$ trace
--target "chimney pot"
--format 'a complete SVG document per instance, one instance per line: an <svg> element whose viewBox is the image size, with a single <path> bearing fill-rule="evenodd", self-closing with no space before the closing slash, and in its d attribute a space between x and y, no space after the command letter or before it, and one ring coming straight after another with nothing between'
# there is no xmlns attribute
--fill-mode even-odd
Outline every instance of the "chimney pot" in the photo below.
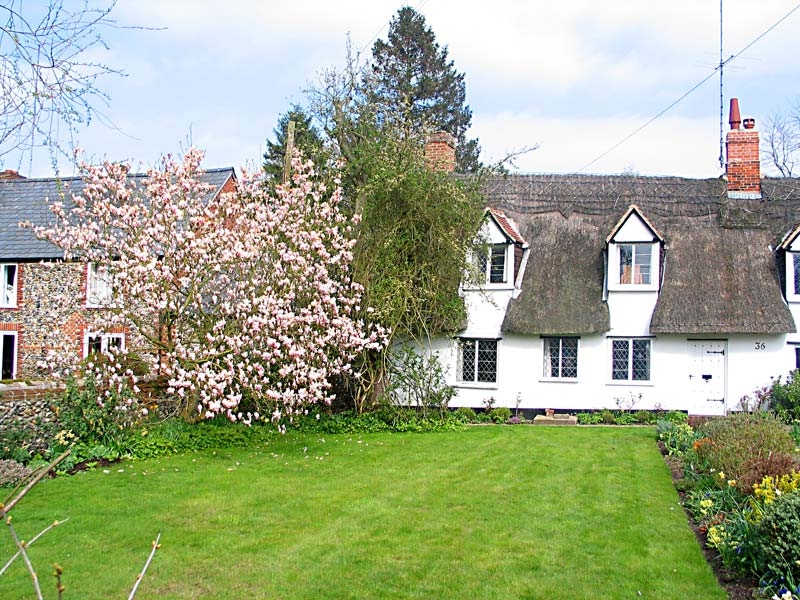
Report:
<svg viewBox="0 0 800 600"><path fill-rule="evenodd" d="M755 126L755 119L753 118L746 118L742 121L744 129L753 129Z"/></svg>
<svg viewBox="0 0 800 600"><path fill-rule="evenodd" d="M740 129L741 121L738 98L731 98L730 100L729 123L732 130L736 130Z"/></svg>

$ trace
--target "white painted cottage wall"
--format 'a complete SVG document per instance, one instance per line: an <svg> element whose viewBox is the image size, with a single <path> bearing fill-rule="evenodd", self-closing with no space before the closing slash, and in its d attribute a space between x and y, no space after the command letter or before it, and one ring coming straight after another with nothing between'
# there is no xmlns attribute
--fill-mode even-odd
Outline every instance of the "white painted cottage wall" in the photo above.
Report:
<svg viewBox="0 0 800 600"><path fill-rule="evenodd" d="M648 329L658 296L657 291L609 290L608 297L611 329L607 334L581 335L578 344L578 378L574 380L553 380L544 377L544 347L541 337L510 334L500 332L507 306L514 292L512 287L493 288L487 285L483 290L464 290L470 324L463 337L501 338L498 344L497 382L493 383L465 383L456 381L458 353L456 340L441 338L433 341L432 346L445 368L448 383L456 388L458 394L451 402L452 407L468 406L479 409L491 397L495 406L528 409L584 410L614 408L681 410L698 415L712 415L739 408L740 399L794 368L794 348L786 341L800 341L800 334L748 335L652 335ZM689 376L691 369L690 346L694 340L723 340L725 348L725 403L709 401L694 394ZM615 381L611 379L611 336L648 337L651 341L650 380L645 382ZM619 232L627 239L642 239L642 231L635 228L642 223L638 218L631 218ZM789 304L796 322L800 322L800 299Z"/></svg>

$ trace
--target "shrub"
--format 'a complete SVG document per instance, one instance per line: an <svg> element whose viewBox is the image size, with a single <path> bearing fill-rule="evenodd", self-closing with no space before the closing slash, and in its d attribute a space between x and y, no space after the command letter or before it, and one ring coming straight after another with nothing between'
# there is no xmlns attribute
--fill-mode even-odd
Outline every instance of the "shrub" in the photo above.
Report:
<svg viewBox="0 0 800 600"><path fill-rule="evenodd" d="M656 425L658 439L663 442L668 455L683 455L692 450L695 443L700 437L700 434L687 424L675 424L669 421L659 421Z"/></svg>
<svg viewBox="0 0 800 600"><path fill-rule="evenodd" d="M600 414L601 423L608 424L615 424L615 416L613 411L609 409L603 409Z"/></svg>
<svg viewBox="0 0 800 600"><path fill-rule="evenodd" d="M635 415L631 413L627 412L620 412L614 416L614 423L618 425L630 425L637 422Z"/></svg>
<svg viewBox="0 0 800 600"><path fill-rule="evenodd" d="M577 414L578 423L583 425L587 425L598 424L602 422L602 417L600 413L594 412L582 412Z"/></svg>
<svg viewBox="0 0 800 600"><path fill-rule="evenodd" d="M793 370L787 377L784 384L779 376L773 383L768 394L770 409L785 423L800 422L800 375L797 370Z"/></svg>
<svg viewBox="0 0 800 600"><path fill-rule="evenodd" d="M655 422L656 417L654 413L650 411L644 410L637 410L634 414L635 421L641 424L650 424Z"/></svg>
<svg viewBox="0 0 800 600"><path fill-rule="evenodd" d="M727 478L737 480L748 475L748 471L772 454L790 454L795 450L794 442L783 424L772 413L762 412L754 413L733 413L727 416L707 422L699 429L709 442L698 447L698 456L707 462L711 468L727 473Z"/></svg>
<svg viewBox="0 0 800 600"><path fill-rule="evenodd" d="M758 540L764 559L764 566L767 572L768 583L775 585L784 582L800 583L800 564L798 564L798 548L800 548L800 493L794 492L777 498L765 508L764 515L758 526Z"/></svg>
<svg viewBox="0 0 800 600"><path fill-rule="evenodd" d="M21 481L29 477L32 472L29 468L14 460L4 459L0 461L0 487L16 485Z"/></svg>
<svg viewBox="0 0 800 600"><path fill-rule="evenodd" d="M468 407L460 407L454 411L453 416L458 420L464 423L473 423L477 421L477 417L476 413L472 408Z"/></svg>
<svg viewBox="0 0 800 600"><path fill-rule="evenodd" d="M510 409L506 407L494 407L489 412L490 419L495 423L503 423L507 422L510 418L512 413Z"/></svg>
<svg viewBox="0 0 800 600"><path fill-rule="evenodd" d="M686 412L678 411L669 411L658 418L661 420L665 420L677 424L683 424L688 422L688 415Z"/></svg>
<svg viewBox="0 0 800 600"><path fill-rule="evenodd" d="M767 480L778 479L800 470L800 458L793 454L779 453L772 453L765 457L758 457L746 463L744 472L738 479L740 489L746 492L752 492L755 486Z"/></svg>
<svg viewBox="0 0 800 600"><path fill-rule="evenodd" d="M416 406L425 416L431 411L444 415L450 402L455 395L455 388L446 384L443 367L436 354L420 354L413 347L403 346L398 350L394 351L390 357L387 373L388 383L386 393L394 404L400 406Z"/></svg>

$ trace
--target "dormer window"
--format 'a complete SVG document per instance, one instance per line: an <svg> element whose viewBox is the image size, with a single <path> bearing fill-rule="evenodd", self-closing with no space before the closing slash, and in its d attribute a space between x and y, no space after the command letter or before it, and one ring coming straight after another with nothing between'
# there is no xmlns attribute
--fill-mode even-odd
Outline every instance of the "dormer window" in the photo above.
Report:
<svg viewBox="0 0 800 600"><path fill-rule="evenodd" d="M651 285L653 243L622 243L618 244L619 256L619 284Z"/></svg>
<svg viewBox="0 0 800 600"><path fill-rule="evenodd" d="M485 275L484 282L493 284L504 283L507 281L506 270L506 256L508 245L504 244L492 244L485 248L480 248L476 251L478 263L478 270Z"/></svg>
<svg viewBox="0 0 800 600"><path fill-rule="evenodd" d="M608 289L612 291L657 291L659 282L661 247L663 239L653 226L635 205L631 205L606 240L608 246L607 279Z"/></svg>

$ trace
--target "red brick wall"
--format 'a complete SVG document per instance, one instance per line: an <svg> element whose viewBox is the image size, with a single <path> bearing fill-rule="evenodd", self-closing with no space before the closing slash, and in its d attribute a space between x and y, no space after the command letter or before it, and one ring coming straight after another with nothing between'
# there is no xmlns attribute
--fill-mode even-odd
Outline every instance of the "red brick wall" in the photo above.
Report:
<svg viewBox="0 0 800 600"><path fill-rule="evenodd" d="M752 129L739 129L729 131L727 135L727 166L728 192L760 193L760 172L759 139L758 132Z"/></svg>
<svg viewBox="0 0 800 600"><path fill-rule="evenodd" d="M439 171L450 172L455 171L456 156L455 155L455 139L451 134L442 131L434 134L430 137L425 147L425 161L429 168Z"/></svg>

